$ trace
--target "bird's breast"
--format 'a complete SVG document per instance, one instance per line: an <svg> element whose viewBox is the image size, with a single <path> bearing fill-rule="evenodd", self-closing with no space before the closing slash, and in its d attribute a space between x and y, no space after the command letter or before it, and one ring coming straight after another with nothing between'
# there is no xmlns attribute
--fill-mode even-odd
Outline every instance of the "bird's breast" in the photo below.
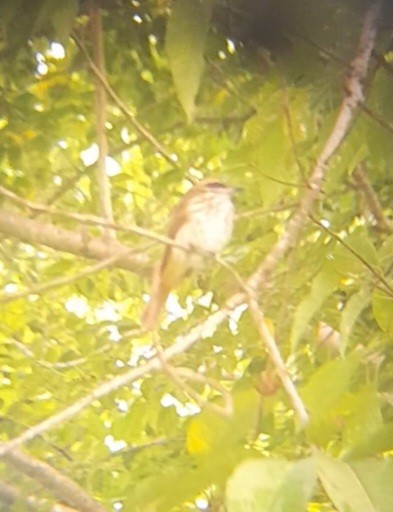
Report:
<svg viewBox="0 0 393 512"><path fill-rule="evenodd" d="M179 231L176 237L177 241L185 245L194 247L199 250L214 253L218 253L228 242L231 236L233 227L234 208L231 200L228 196L221 196L209 198L208 197L190 202L188 209L188 220Z"/></svg>

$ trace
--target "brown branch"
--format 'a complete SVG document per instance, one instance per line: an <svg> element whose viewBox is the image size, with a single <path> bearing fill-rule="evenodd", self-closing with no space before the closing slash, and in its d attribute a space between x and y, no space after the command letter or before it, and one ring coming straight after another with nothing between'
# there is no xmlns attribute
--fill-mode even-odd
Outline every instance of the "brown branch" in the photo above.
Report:
<svg viewBox="0 0 393 512"><path fill-rule="evenodd" d="M94 63L84 45L74 31L73 38L80 51L85 55L90 67L98 79L102 84L108 94L123 113L129 120L137 132L144 137L144 139L150 143L155 150L173 166L177 167L178 165L176 160L146 128L139 122L134 114L130 111L126 105L110 86L105 77L100 71Z"/></svg>
<svg viewBox="0 0 393 512"><path fill-rule="evenodd" d="M138 226L130 226L126 227L122 225L106 221L98 217L91 215L86 215L75 213L70 213L40 204L29 201L20 197L13 192L0 185L0 194L9 199L19 206L30 209L35 212L44 213L65 218L70 219L82 224L92 226L98 226L128 233L136 234L166 245L170 245L188 252L197 252L196 249L191 249L166 236L160 235ZM12 218L19 219L24 222L30 222L30 226L36 225L36 227L41 229L47 226L54 227L53 225L44 223L34 220L20 217L0 209L0 232L2 231L18 238L27 243L41 243L50 247L55 248L50 243L38 242L34 238L25 240L19 237L6 223L1 222L2 215L13 215ZM123 249L126 250L124 246L114 240L111 245L119 251ZM89 238L85 232L80 232L79 236L83 237L83 241L90 240L101 240ZM138 256L142 258L143 251L147 247L140 247L136 252ZM61 229L64 234L69 232L61 228L55 229ZM84 254L78 254L85 257L91 257ZM142 269L137 273L144 274ZM107 256L111 256L114 252L110 252ZM201 254L206 257L206 253ZM141 264L146 262L147 258ZM127 270L133 270L128 267ZM74 253L73 250L68 252Z"/></svg>
<svg viewBox="0 0 393 512"><path fill-rule="evenodd" d="M372 50L375 43L377 21L381 8L382 0L373 3L366 13L360 39L358 52L351 64L351 73L348 77L346 84L347 95L342 103L332 130L319 156L309 179L310 189L302 196L298 209L289 220L284 233L268 254L257 270L248 280L248 287L260 291L265 288L270 281L271 274L279 262L295 244L299 237L315 202L319 195L327 169L327 165L346 137L352 124L355 111L364 100L362 85L366 76Z"/></svg>
<svg viewBox="0 0 393 512"><path fill-rule="evenodd" d="M63 475L48 464L15 449L3 455L4 461L22 473L38 482L57 497L66 503L78 509L79 512L107 512L106 508L91 497L75 482L71 479Z"/></svg>
<svg viewBox="0 0 393 512"><path fill-rule="evenodd" d="M362 104L361 108L368 116L383 128L390 132L391 133L393 133L393 124L388 122L375 112L367 106Z"/></svg>
<svg viewBox="0 0 393 512"><path fill-rule="evenodd" d="M106 135L106 108L107 104L106 91L102 82L98 79L96 74L94 74L95 84L95 92L94 97L96 124L96 129L99 152L97 164L97 182L98 182L100 213L103 218L110 222L113 222L113 212L110 189L110 181L106 169L106 164L108 153L108 143ZM102 19L101 12L98 0L89 0L90 21L91 35L93 54L93 61L102 76L106 76L103 44L102 25ZM113 238L115 234L114 231L107 229L104 234Z"/></svg>
<svg viewBox="0 0 393 512"><path fill-rule="evenodd" d="M111 241L109 244L107 240L91 237L85 232L75 230L71 231L54 225L48 222L46 223L24 217L4 210L0 210L0 232L8 236L12 237L29 244L40 244L55 250L72 254L81 257L98 260L105 260L122 252L125 252L130 249L116 241ZM116 266L120 268L141 274L144 274L143 268L148 264L149 260L147 255L140 252L130 255L126 255L118 260Z"/></svg>
<svg viewBox="0 0 393 512"><path fill-rule="evenodd" d="M252 289L244 282L235 269L217 257L216 259L227 269L231 272L245 294L247 298L248 305L258 331L266 348L271 361L281 381L282 385L290 399L301 424L304 427L307 423L309 418L304 404L289 374L277 344L266 323L263 314L258 305L257 296L256 292Z"/></svg>
<svg viewBox="0 0 393 512"><path fill-rule="evenodd" d="M304 426L307 424L309 417L304 404L289 374L282 357L277 344L265 321L264 316L260 310L255 296L249 295L249 300L248 302L254 322L268 352L270 358L285 390L291 401L294 409L299 419L301 425Z"/></svg>
<svg viewBox="0 0 393 512"><path fill-rule="evenodd" d="M5 511L11 510L13 505L23 505L23 510L35 510L40 509L45 506L48 512L80 512L75 509L64 505L61 503L57 503L48 508L47 500L39 499L33 495L27 496L21 492L14 486L0 480L0 503L6 508L0 507L0 510Z"/></svg>
<svg viewBox="0 0 393 512"><path fill-rule="evenodd" d="M378 197L369 180L363 164L359 164L353 172L353 175L356 181L358 187L362 193L369 209L376 222L376 226L379 231L392 234L393 230L392 226L387 219L384 213Z"/></svg>

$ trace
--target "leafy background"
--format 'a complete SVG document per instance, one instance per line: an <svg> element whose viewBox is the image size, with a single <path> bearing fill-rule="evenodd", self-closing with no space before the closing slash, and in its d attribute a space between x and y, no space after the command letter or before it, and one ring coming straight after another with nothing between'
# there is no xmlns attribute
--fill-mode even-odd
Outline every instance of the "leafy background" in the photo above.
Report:
<svg viewBox="0 0 393 512"><path fill-rule="evenodd" d="M289 512L388 512L393 509L392 418L393 251L392 216L393 51L391 6L385 1L365 88L366 97L342 146L331 161L311 218L286 257L278 265L258 302L311 418L302 429L246 306L238 308L217 329L171 360L176 378L164 371L148 373L100 398L5 457L1 461L0 510L208 510ZM206 175L243 188L236 198L237 218L234 236L223 257L245 283L283 233L302 196L309 190L308 176L330 132L345 92L344 81L356 52L368 1L268 1L101 1L106 80L116 97L107 92L106 123L111 204L117 225L164 233L169 211L191 184ZM114 243L102 227L86 224L86 215L100 215L102 203L97 166L97 109L93 93L100 87L88 56L93 54L91 15L94 2L39 0L1 1L0 229L1 233L0 366L1 440L5 443L90 394L101 383L147 363L156 351L151 335L140 330L140 317L149 288L149 273L163 246L132 231L117 230L118 243L135 250L130 259L98 270L86 257L92 240L100 240L108 250ZM164 349L202 323L240 287L232 271L214 263L176 289L158 337ZM65 482L48 477L49 466L85 492L95 503L81 504ZM229 418L216 413L213 405L222 405L226 394L233 400L234 412ZM181 382L184 368L200 373L202 380ZM29 456L18 464L16 452Z"/></svg>

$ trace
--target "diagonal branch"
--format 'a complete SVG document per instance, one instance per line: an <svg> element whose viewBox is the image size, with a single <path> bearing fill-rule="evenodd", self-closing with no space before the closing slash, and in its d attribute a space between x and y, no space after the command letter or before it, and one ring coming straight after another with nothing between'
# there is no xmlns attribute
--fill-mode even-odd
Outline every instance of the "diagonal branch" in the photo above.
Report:
<svg viewBox="0 0 393 512"><path fill-rule="evenodd" d="M159 141L140 123L134 114L130 111L126 105L110 86L105 77L100 71L94 63L84 45L77 35L74 32L73 38L80 51L85 55L90 67L98 79L102 84L108 94L119 108L132 124L135 129L145 140L149 142L154 149L173 166L177 166L176 158L169 153L167 149L163 147Z"/></svg>
<svg viewBox="0 0 393 512"><path fill-rule="evenodd" d="M4 457L5 462L24 474L38 482L44 487L50 491L67 504L77 508L79 512L107 512L106 508L91 497L74 481L60 473L48 464L17 450L13 450L12 452L8 452Z"/></svg>
<svg viewBox="0 0 393 512"><path fill-rule="evenodd" d="M353 123L355 110L364 102L362 86L366 76L372 50L375 43L377 22L383 0L379 0L371 5L365 16L363 27L360 38L358 52L351 64L351 73L345 82L347 95L343 100L332 130L318 158L308 181L311 188L302 196L298 209L289 220L284 233L268 254L257 270L248 280L248 286L260 292L265 288L270 279L272 273L279 262L296 243L306 222L314 204L320 193L324 177L327 171L327 165L346 137Z"/></svg>
<svg viewBox="0 0 393 512"><path fill-rule="evenodd" d="M179 337L174 344L161 352L160 357L155 357L151 359L145 364L119 375L97 386L92 392L78 400L62 411L48 418L42 422L28 429L16 438L5 443L0 443L0 457L4 458L8 454L14 453L15 449L22 444L33 439L47 431L63 423L78 414L96 400L101 398L124 386L129 384L147 374L161 369L161 360L167 361L179 354L182 354L192 346L200 336L189 336ZM216 313L222 314L220 311Z"/></svg>
<svg viewBox="0 0 393 512"><path fill-rule="evenodd" d="M276 341L270 331L267 325L263 315L258 306L256 299L250 294L249 300L248 302L253 319L266 348L270 358L285 390L291 401L294 409L298 416L301 425L304 426L307 424L309 417L304 404L290 376L283 360Z"/></svg>
<svg viewBox="0 0 393 512"><path fill-rule="evenodd" d="M121 252L126 252L128 248L124 245L116 241L107 242L107 240L91 237L88 233L80 231L72 231L64 229L47 222L43 222L23 217L5 210L0 210L0 232L8 236L12 237L29 244L40 244L62 252L66 252L89 259L104 260ZM141 274L143 274L143 267L147 265L149 261L148 256L140 251L131 255L127 253L117 261L117 267Z"/></svg>
<svg viewBox="0 0 393 512"><path fill-rule="evenodd" d="M57 503L52 506L48 506L47 500L43 500L38 498L33 495L25 496L24 492L19 490L14 486L0 480L0 503L6 508L0 507L0 509L5 512L11 510L11 507L15 505L23 506L23 510L27 511L41 510L41 508L45 506L48 512L80 512L75 509L62 504L63 503Z"/></svg>

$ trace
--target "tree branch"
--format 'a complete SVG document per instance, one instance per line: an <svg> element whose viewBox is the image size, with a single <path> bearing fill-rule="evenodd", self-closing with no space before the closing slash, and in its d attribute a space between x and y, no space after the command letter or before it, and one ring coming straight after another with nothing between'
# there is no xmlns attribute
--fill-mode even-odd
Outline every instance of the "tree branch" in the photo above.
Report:
<svg viewBox="0 0 393 512"><path fill-rule="evenodd" d="M57 216L73 220L84 225L94 226L98 226L128 233L139 235L158 242L185 250L189 252L196 252L178 243L170 238L153 232L135 225L126 227L122 225L109 222L102 219L102 218L91 215L86 215L75 213L70 213L37 203L32 202L22 198L6 188L0 185L0 194L9 199L19 206L27 208L35 212L46 213L53 216ZM30 221L33 226L35 222L38 228L46 225L41 222L23 218L23 221ZM125 249L124 246L114 241L111 246L121 249ZM0 209L0 231L2 231L1 215L10 213ZM146 248L141 246L138 250L138 256L142 256L142 252ZM19 237L8 229L5 229L4 232L13 236ZM86 239L86 232L78 233ZM31 241L22 240L28 243L36 243L35 239ZM50 244L46 244L42 242L37 242L47 246L54 247ZM63 230L64 234L67 231Z"/></svg>
<svg viewBox="0 0 393 512"><path fill-rule="evenodd" d="M393 232L392 226L387 219L384 213L378 197L373 188L369 180L363 164L359 164L353 172L353 175L356 181L357 186L362 193L369 209L376 222L377 229L382 232L389 233Z"/></svg>
<svg viewBox="0 0 393 512"><path fill-rule="evenodd" d="M77 35L74 32L73 38L80 51L84 54L92 70L105 89L108 94L123 113L129 120L137 132L144 137L145 140L149 142L154 149L173 166L177 167L178 166L176 158L170 154L152 134L139 122L134 114L128 109L126 105L115 92L108 83L106 79L94 63L84 45Z"/></svg>
<svg viewBox="0 0 393 512"><path fill-rule="evenodd" d="M6 235L16 238L23 242L30 244L40 244L52 249L73 254L80 257L99 260L105 260L122 252L125 252L130 249L116 241L108 242L107 240L90 237L87 232L77 231L70 231L52 224L48 222L44 223L40 221L26 218L4 210L0 210L0 231ZM143 267L147 265L149 261L148 256L138 251L137 253L125 255L117 261L117 267L134 272L139 274L143 274Z"/></svg>
<svg viewBox="0 0 393 512"><path fill-rule="evenodd" d="M4 461L22 473L40 483L42 486L50 491L60 499L71 506L76 507L79 512L107 512L106 508L91 497L74 481L60 473L48 464L15 449L4 455Z"/></svg>
<svg viewBox="0 0 393 512"><path fill-rule="evenodd" d="M7 454L11 454L18 446L39 436L51 429L63 423L78 414L93 402L125 386L147 374L161 369L161 360L167 361L189 349L200 337L201 333L201 325L187 335L177 339L173 345L165 349L161 352L160 357L154 357L144 364L136 368L133 368L97 386L92 392L78 400L68 407L38 424L28 429L19 436L5 443L0 443L0 457L4 458ZM225 312L219 311L208 318L204 325L204 329L211 319L218 315L225 319Z"/></svg>
<svg viewBox="0 0 393 512"><path fill-rule="evenodd" d="M98 79L96 74L94 74L95 84L95 110L97 138L99 153L97 164L97 178L99 193L100 215L109 222L113 222L113 212L110 189L111 185L106 170L106 162L108 154L108 143L106 135L106 108L107 104L106 91L102 82ZM102 76L106 77L103 44L101 11L97 0L89 0L90 21L91 35L93 54L93 61ZM106 228L105 235L114 237L115 232Z"/></svg>
<svg viewBox="0 0 393 512"><path fill-rule="evenodd" d="M23 510L35 510L40 509L45 505L48 512L80 512L75 509L66 506L61 503L57 503L49 508L46 500L42 500L32 495L28 496L21 492L14 486L0 480L0 503L4 505L7 508L0 507L0 510L5 512L10 510L17 502L19 506L23 505Z"/></svg>
<svg viewBox="0 0 393 512"><path fill-rule="evenodd" d="M325 226L311 215L310 214L310 218L319 228L327 233L346 249L349 252L354 256L368 269L370 273L374 278L375 281L380 283L384 286L380 288L386 293L393 297L393 288L385 277L378 272L362 255L357 252L346 243L341 237Z"/></svg>
<svg viewBox="0 0 393 512"><path fill-rule="evenodd" d="M263 315L258 306L256 299L251 294L248 301L251 313L253 317L255 324L267 350L270 358L285 390L291 401L294 409L303 427L307 424L309 417L304 404L290 376L283 360L277 344L266 323Z"/></svg>
<svg viewBox="0 0 393 512"><path fill-rule="evenodd" d="M382 4L382 0L372 3L365 16L359 44L358 52L351 64L351 72L346 81L346 88L347 94L342 103L333 128L317 160L309 180L310 189L301 197L298 209L289 220L284 233L268 254L257 270L248 280L248 286L255 290L262 291L270 280L271 274L276 266L298 239L315 202L319 195L327 169L327 165L348 134L353 121L354 112L364 101L362 86L366 76L372 50L375 44L376 32L376 26Z"/></svg>

